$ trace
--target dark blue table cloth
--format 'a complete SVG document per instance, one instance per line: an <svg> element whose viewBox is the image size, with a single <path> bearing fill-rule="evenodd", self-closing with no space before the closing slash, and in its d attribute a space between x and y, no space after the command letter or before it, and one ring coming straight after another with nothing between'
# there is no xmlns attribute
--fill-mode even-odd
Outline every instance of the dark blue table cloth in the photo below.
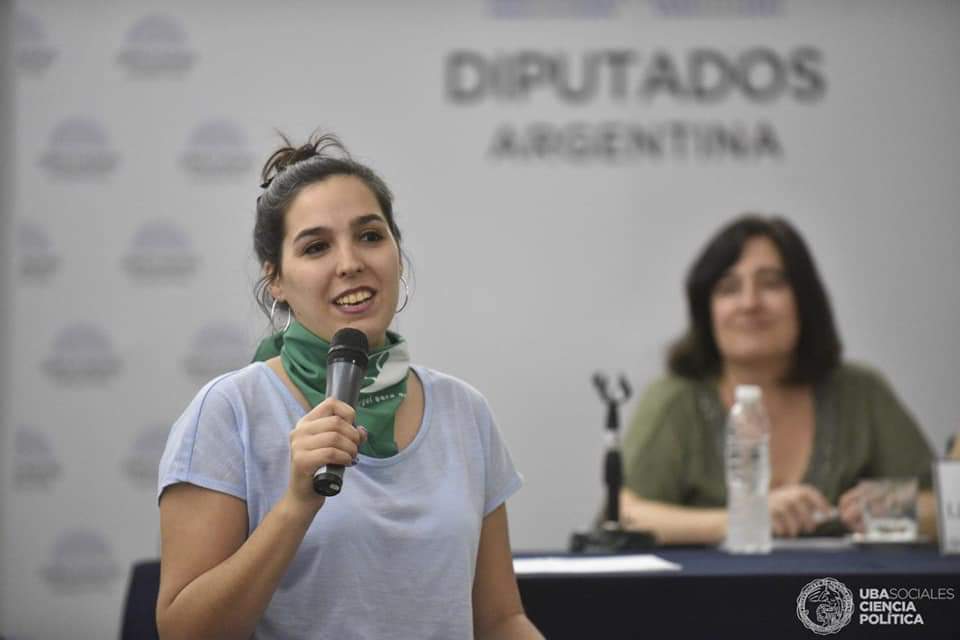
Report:
<svg viewBox="0 0 960 640"><path fill-rule="evenodd" d="M776 551L766 556L731 556L713 549L695 548L652 549L650 553L683 566L680 571L615 575L524 575L517 578L527 614L549 639L688 638L838 638L945 638L960 639L960 556L942 556L932 547L893 547L823 551L813 550ZM820 636L804 627L797 617L797 597L810 581L826 577L838 579L852 592L855 605L852 621L834 635ZM154 616L160 565L155 560L139 564L132 571L121 634L124 639L156 639ZM860 624L861 590L876 596L880 589L910 589L909 594L943 596L949 588L954 598L916 598L914 605L924 621L924 625Z"/></svg>
<svg viewBox="0 0 960 640"><path fill-rule="evenodd" d="M752 556L729 555L713 549L695 548L654 549L649 552L682 566L681 571L608 575L525 575L518 580L527 614L548 638L816 638L823 637L806 628L797 617L798 597L809 582L829 576L842 582L853 595L854 608L851 621L832 636L841 640L852 638L960 638L960 556L943 556L933 547L894 547L833 550L779 550L769 555ZM924 624L904 624L882 614L870 615L877 601L905 600L892 595L905 595L922 619ZM869 616L861 624L861 613Z"/></svg>

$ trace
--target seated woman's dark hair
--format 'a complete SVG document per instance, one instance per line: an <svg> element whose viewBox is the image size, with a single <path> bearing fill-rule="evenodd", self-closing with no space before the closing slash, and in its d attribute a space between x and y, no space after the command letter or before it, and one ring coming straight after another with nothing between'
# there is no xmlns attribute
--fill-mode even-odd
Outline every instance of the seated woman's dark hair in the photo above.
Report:
<svg viewBox="0 0 960 640"><path fill-rule="evenodd" d="M842 349L836 330L830 302L810 252L801 236L785 219L747 214L733 221L719 231L706 245L689 270L686 280L686 291L690 324L686 333L670 347L667 360L668 368L672 373L689 378L700 379L721 374L722 360L714 337L711 310L711 299L715 285L725 273L740 257L747 240L757 236L767 237L776 245L783 260L787 279L794 293L798 314L799 334L792 364L783 381L790 384L817 383L838 365Z"/></svg>
<svg viewBox="0 0 960 640"><path fill-rule="evenodd" d="M263 167L261 174L263 193L257 198L256 219L253 235L255 251L261 266L271 265L271 270L260 278L253 291L261 308L269 316L273 300L268 287L273 279L281 274L282 248L285 231L285 215L294 199L304 187L336 175L354 176L363 181L376 198L390 230L399 247L402 235L396 224L393 211L393 196L386 184L372 169L354 160L337 137L331 134L318 134L314 133L304 145L294 146L286 136L279 134L285 144L270 155Z"/></svg>

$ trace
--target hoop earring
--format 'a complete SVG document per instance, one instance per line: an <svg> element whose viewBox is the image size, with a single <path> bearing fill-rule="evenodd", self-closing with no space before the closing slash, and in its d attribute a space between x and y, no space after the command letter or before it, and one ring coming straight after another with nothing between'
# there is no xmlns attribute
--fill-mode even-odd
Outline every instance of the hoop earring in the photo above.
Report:
<svg viewBox="0 0 960 640"><path fill-rule="evenodd" d="M292 320L292 311L288 305L287 308L287 317L286 322L283 327L280 331L280 333L284 333L290 327ZM279 301L275 298L271 307L270 316L271 325L276 329L276 324L274 323L274 319L276 312L277 306Z"/></svg>
<svg viewBox="0 0 960 640"><path fill-rule="evenodd" d="M409 289L406 281L403 275L401 273L400 278L400 283L403 287L403 301L399 308L395 310L395 314L402 312L407 305L409 298Z"/></svg>

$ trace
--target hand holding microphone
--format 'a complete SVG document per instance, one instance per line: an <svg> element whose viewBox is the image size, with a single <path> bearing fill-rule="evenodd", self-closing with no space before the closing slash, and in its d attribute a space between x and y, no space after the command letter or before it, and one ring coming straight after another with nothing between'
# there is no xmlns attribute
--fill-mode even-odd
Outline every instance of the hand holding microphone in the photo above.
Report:
<svg viewBox="0 0 960 640"><path fill-rule="evenodd" d="M366 431L354 427L355 413L353 407L357 402L367 363L367 337L358 330L346 328L339 331L333 336L327 360L326 399L315 407L302 418L291 433L291 488L300 499L314 503L317 509L323 500L316 501L319 496L335 496L342 488L344 468L351 465L358 455L359 447L366 439Z"/></svg>

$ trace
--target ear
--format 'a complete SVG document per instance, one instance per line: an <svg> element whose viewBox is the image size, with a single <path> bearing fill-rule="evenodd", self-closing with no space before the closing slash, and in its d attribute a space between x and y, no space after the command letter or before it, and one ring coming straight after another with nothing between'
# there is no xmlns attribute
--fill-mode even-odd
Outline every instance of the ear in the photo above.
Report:
<svg viewBox="0 0 960 640"><path fill-rule="evenodd" d="M268 288L272 298L282 303L284 300L282 289L276 269L272 263L266 262L263 268L264 276L268 279L269 283Z"/></svg>

